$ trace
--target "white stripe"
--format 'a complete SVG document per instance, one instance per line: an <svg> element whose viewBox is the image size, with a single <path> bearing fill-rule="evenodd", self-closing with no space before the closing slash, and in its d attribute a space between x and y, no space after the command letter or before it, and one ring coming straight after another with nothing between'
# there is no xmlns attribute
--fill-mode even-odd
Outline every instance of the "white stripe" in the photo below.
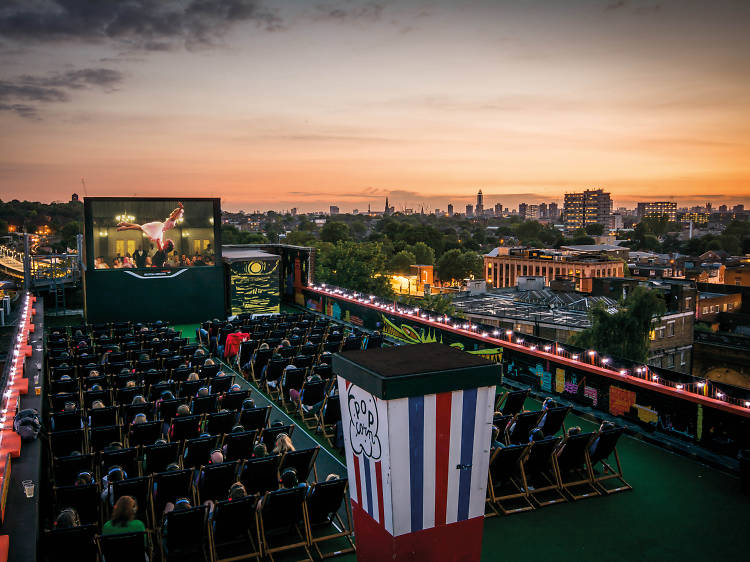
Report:
<svg viewBox="0 0 750 562"><path fill-rule="evenodd" d="M469 506L469 519L484 515L486 491L488 477L489 457L492 429L492 420L494 409L495 386L478 388L476 410L474 438L472 459L471 492Z"/></svg>
<svg viewBox="0 0 750 562"><path fill-rule="evenodd" d="M390 452L390 443L386 442L388 427L389 428L387 402L380 399L376 399L379 418L380 422L378 432L381 439L381 464L383 495L384 515L385 521L381 522L389 533L393 534L393 522L391 502ZM375 492L377 495L377 475L373 472L375 480Z"/></svg>
<svg viewBox="0 0 750 562"><path fill-rule="evenodd" d="M435 468L436 456L436 394L431 394L424 397L424 438L423 503L423 529L431 528L435 526L435 494L436 472Z"/></svg>
<svg viewBox="0 0 750 562"><path fill-rule="evenodd" d="M391 471L396 477L391 480L391 500L393 508L392 534L395 536L411 532L410 487L409 469L410 463L408 425L408 398L387 401L388 412Z"/></svg>
<svg viewBox="0 0 750 562"><path fill-rule="evenodd" d="M345 453L347 469L347 473L349 480L349 490L351 499L359 503L357 495L352 449L350 441L349 429L350 419L347 400L347 393L344 379L338 375L338 382L339 388L343 390L339 392L343 432L345 443Z"/></svg>
<svg viewBox="0 0 750 562"><path fill-rule="evenodd" d="M364 460L369 463L370 469L370 482L372 493L372 498L373 506L372 505L373 518L380 524L384 523L379 519L379 502L377 488L377 477L376 472L375 461L365 457Z"/></svg>
<svg viewBox="0 0 750 562"><path fill-rule="evenodd" d="M457 519L460 471L456 467L460 464L460 460L462 431L463 391L452 391L450 435L448 479L448 484L446 510L446 524L455 523Z"/></svg>
<svg viewBox="0 0 750 562"><path fill-rule="evenodd" d="M365 512L367 512L369 506L367 501L366 482L364 466L367 461L367 457L363 455L358 455L359 467L359 471L361 486L361 492L360 505Z"/></svg>

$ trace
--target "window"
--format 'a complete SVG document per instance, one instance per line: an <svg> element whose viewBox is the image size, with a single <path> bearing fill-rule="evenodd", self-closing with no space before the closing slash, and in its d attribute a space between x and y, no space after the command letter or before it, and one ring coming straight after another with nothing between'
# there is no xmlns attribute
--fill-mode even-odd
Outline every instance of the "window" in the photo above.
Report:
<svg viewBox="0 0 750 562"><path fill-rule="evenodd" d="M674 321L667 323L666 330L667 337L673 337L675 334L675 325Z"/></svg>
<svg viewBox="0 0 750 562"><path fill-rule="evenodd" d="M664 356L664 366L667 367L674 367L674 354L671 353Z"/></svg>
<svg viewBox="0 0 750 562"><path fill-rule="evenodd" d="M687 352L686 350L682 350L680 353L680 364L681 366L685 366L687 363Z"/></svg>

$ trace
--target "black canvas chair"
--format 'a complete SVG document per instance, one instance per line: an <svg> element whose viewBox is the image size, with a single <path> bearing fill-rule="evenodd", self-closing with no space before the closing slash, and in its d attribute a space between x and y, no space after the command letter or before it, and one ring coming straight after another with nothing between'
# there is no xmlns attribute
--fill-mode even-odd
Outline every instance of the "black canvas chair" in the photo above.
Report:
<svg viewBox="0 0 750 562"><path fill-rule="evenodd" d="M82 428L83 424L80 411L76 410L77 411L62 412L58 412L51 415L51 430L54 432L69 430L79 430Z"/></svg>
<svg viewBox="0 0 750 562"><path fill-rule="evenodd" d="M170 424L176 413L176 411L179 405L186 403L186 399L178 399L162 400L158 405L158 419L165 423Z"/></svg>
<svg viewBox="0 0 750 562"><path fill-rule="evenodd" d="M296 409L296 405L292 402L289 394L291 390L301 391L304 384L306 369L300 368L290 368L285 370L280 383L280 389L279 396L281 400L282 407L288 411Z"/></svg>
<svg viewBox="0 0 750 562"><path fill-rule="evenodd" d="M133 477L137 476L139 472L138 451L134 446L129 448L103 452L99 452L99 463L103 474L114 466L120 466L129 476Z"/></svg>
<svg viewBox="0 0 750 562"><path fill-rule="evenodd" d="M50 444L53 457L69 456L73 451L85 452L84 441L84 430L80 428L60 431L50 432Z"/></svg>
<svg viewBox="0 0 750 562"><path fill-rule="evenodd" d="M200 433L200 424L202 417L199 415L187 415L185 416L175 417L173 418L169 436L171 441L177 441L196 438Z"/></svg>
<svg viewBox="0 0 750 562"><path fill-rule="evenodd" d="M119 426L109 426L105 427L97 427L89 429L89 447L91 451L99 451L112 442L122 442L121 427Z"/></svg>
<svg viewBox="0 0 750 562"><path fill-rule="evenodd" d="M152 499L153 484L150 476L143 477L130 478L123 480L109 483L110 493L114 504L122 496L126 495L135 498L138 508L136 518L140 519L148 529L154 525Z"/></svg>
<svg viewBox="0 0 750 562"><path fill-rule="evenodd" d="M281 474L287 468L294 468L297 474L298 481L301 483L308 480L311 472L314 472L314 480L317 481L318 479L317 471L315 467L315 462L321 447L312 447L314 448L302 449L288 452L284 454L280 464L279 471Z"/></svg>
<svg viewBox="0 0 750 562"><path fill-rule="evenodd" d="M211 562L212 558L207 521L208 508L202 505L193 508L177 511L172 511L166 514L161 532L162 538L160 542L162 553L162 561L167 562L174 560L181 562L188 560L200 560L204 562Z"/></svg>
<svg viewBox="0 0 750 562"><path fill-rule="evenodd" d="M501 413L496 412L493 417L493 426L497 427L499 431L499 440L506 445L509 444L507 431L513 416L508 415L504 415Z"/></svg>
<svg viewBox="0 0 750 562"><path fill-rule="evenodd" d="M317 365L313 368L313 372L319 376L324 380L330 380L333 375L332 368L331 364L327 363L322 363Z"/></svg>
<svg viewBox="0 0 750 562"><path fill-rule="evenodd" d="M145 414L148 420L155 420L155 413L153 409L154 404L149 402L141 404L134 404L128 403L121 407L122 413L121 418L124 424L129 424L133 422L136 415L140 413Z"/></svg>
<svg viewBox="0 0 750 562"><path fill-rule="evenodd" d="M157 420L158 421L150 421L138 424L131 424L128 435L128 442L131 447L134 447L153 444L158 439L161 437L162 426L162 422Z"/></svg>
<svg viewBox="0 0 750 562"><path fill-rule="evenodd" d="M92 409L88 410L89 420L89 427L97 427L114 426L119 425L118 410L117 406L109 406L104 408Z"/></svg>
<svg viewBox="0 0 750 562"><path fill-rule="evenodd" d="M226 562L254 558L260 558L260 549L255 539L257 535L256 510L257 496L248 496L231 500L221 500L216 502L212 517L213 524L212 541L214 557L217 562Z"/></svg>
<svg viewBox="0 0 750 562"><path fill-rule="evenodd" d="M258 407L250 409L242 410L240 414L240 419L239 423L247 430L257 430L259 431L267 427L271 409L270 405L265 407Z"/></svg>
<svg viewBox="0 0 750 562"><path fill-rule="evenodd" d="M311 544L320 558L327 558L335 555L354 552L355 548L351 538L353 528L349 504L346 500L347 479L337 479L332 481L319 482L312 485L306 498ZM341 549L342 544L337 543L334 552L323 552L320 547L323 543L335 540L348 542L348 547ZM346 517L346 524L341 516L342 510Z"/></svg>
<svg viewBox="0 0 750 562"><path fill-rule="evenodd" d="M148 400L153 401L158 400L164 392L171 391L173 395L177 395L177 383L172 382L161 381L163 382L157 382L149 386Z"/></svg>
<svg viewBox="0 0 750 562"><path fill-rule="evenodd" d="M168 502L174 503L178 498L187 498L194 501L193 486L193 478L194 472L191 468L183 470L159 473L153 475L154 490L152 500L153 504L154 514L157 519L161 516L165 507Z"/></svg>
<svg viewBox="0 0 750 562"><path fill-rule="evenodd" d="M250 397L251 394L249 390L241 390L239 391L235 391L227 392L221 399L221 408L224 409L235 412L240 410L242 403L245 399Z"/></svg>
<svg viewBox="0 0 750 562"><path fill-rule="evenodd" d="M183 457L183 466L186 468L196 468L208 463L211 451L217 448L217 439L214 435L209 437L200 437L192 439L187 439L185 442Z"/></svg>
<svg viewBox="0 0 750 562"><path fill-rule="evenodd" d="M258 349L253 360L250 362L251 366L250 374L256 384L260 381L262 372L270 360L273 354L270 344L268 349Z"/></svg>
<svg viewBox="0 0 750 562"><path fill-rule="evenodd" d="M248 494L263 494L268 491L272 491L278 489L279 485L279 466L281 459L281 455L271 455L266 457L249 459L244 462L241 467L239 481L243 483Z"/></svg>
<svg viewBox="0 0 750 562"><path fill-rule="evenodd" d="M80 401L78 392L73 393L67 392L65 393L61 393L50 396L50 407L53 412L62 412L66 403L71 402L75 404L78 409L80 406Z"/></svg>
<svg viewBox="0 0 750 562"><path fill-rule="evenodd" d="M198 480L197 491L199 503L203 503L207 500L215 501L227 498L231 485L237 481L239 465L239 461L234 461L215 464L209 464L202 467Z"/></svg>
<svg viewBox="0 0 750 562"><path fill-rule="evenodd" d="M211 380L210 387L211 393L216 394L226 393L234 382L233 376L228 376L220 377L216 376Z"/></svg>
<svg viewBox="0 0 750 562"><path fill-rule="evenodd" d="M559 432L565 433L564 421L571 409L569 406L561 406L548 409L540 427L545 437L550 437L555 435Z"/></svg>
<svg viewBox="0 0 750 562"><path fill-rule="evenodd" d="M125 533L109 535L103 535L98 537L98 544L104 560L107 562L129 562L145 560L153 558L151 552L147 545L147 538L145 533L141 532Z"/></svg>
<svg viewBox="0 0 750 562"><path fill-rule="evenodd" d="M145 397L146 394L145 387L141 386L137 386L120 388L115 391L115 403L121 405L128 405L132 403L133 398L137 395L142 395ZM125 419L125 421L132 421L132 417L130 420Z"/></svg>
<svg viewBox="0 0 750 562"><path fill-rule="evenodd" d="M525 401L530 391L526 388L525 390L509 391L499 396L496 401L495 411L499 411L505 415L515 415L523 411Z"/></svg>
<svg viewBox="0 0 750 562"><path fill-rule="evenodd" d="M317 410L321 408L325 399L328 387L328 383L324 380L314 381L306 381L302 388L300 399L298 406L298 412L304 423L309 426L310 422L315 422L316 418Z"/></svg>
<svg viewBox="0 0 750 562"><path fill-rule="evenodd" d="M624 480L623 475L622 468L616 446L619 439L623 434L625 429L621 427L605 430L599 432L597 438L599 439L593 452L589 452L590 465L592 473L591 475L595 485L605 494L609 494L632 489L632 486ZM613 454L615 461L614 468L608 461ZM598 472L597 466L600 462L604 472ZM614 488L608 486L612 480L616 482Z"/></svg>
<svg viewBox="0 0 750 562"><path fill-rule="evenodd" d="M517 414L508 427L508 439L510 444L521 444L529 442L529 434L538 424L543 414L540 410L535 412L524 412Z"/></svg>
<svg viewBox="0 0 750 562"><path fill-rule="evenodd" d="M52 464L52 476L56 485L61 486L72 485L78 474L85 471L94 474L94 455L90 453L86 454L58 457L54 458Z"/></svg>
<svg viewBox="0 0 750 562"><path fill-rule="evenodd" d="M100 401L106 406L112 405L112 399L110 390L89 390L84 393L84 405L88 412L91 408L92 404L96 401Z"/></svg>
<svg viewBox="0 0 750 562"><path fill-rule="evenodd" d="M285 489L268 492L263 496L260 510L258 511L259 537L263 554L273 562L273 553L294 549L303 549L307 555L307 559L312 560L311 554L308 548L310 540L305 500L307 488L298 487L291 489Z"/></svg>
<svg viewBox="0 0 750 562"><path fill-rule="evenodd" d="M266 447L269 452L274 449L276 440L279 434L285 433L291 438L295 427L294 425L283 425L285 426L269 427L264 429L261 436L261 440L266 446Z"/></svg>
<svg viewBox="0 0 750 562"><path fill-rule="evenodd" d="M78 379L72 378L67 380L54 380L50 382L49 391L51 395L66 393L70 394L77 393L79 389L79 383Z"/></svg>
<svg viewBox="0 0 750 562"><path fill-rule="evenodd" d="M53 488L54 494L56 512L68 507L74 508L78 513L80 521L82 525L91 524L100 525L100 509L101 501L99 484L93 483L92 484L79 486L62 486Z"/></svg>
<svg viewBox="0 0 750 562"><path fill-rule="evenodd" d="M75 552L75 560L82 562L99 562L99 553L96 541L97 525L91 524L67 529L59 529L45 531L42 543L43 547L42 559L48 562L69 562L71 558L71 553Z"/></svg>
<svg viewBox="0 0 750 562"><path fill-rule="evenodd" d="M218 409L218 395L214 394L206 396L193 398L192 403L191 410L193 414L198 415L212 413L216 412Z"/></svg>
<svg viewBox="0 0 750 562"><path fill-rule="evenodd" d="M530 498L540 507L557 503L566 502L568 498L563 494L559 477L556 471L553 457L557 448L562 441L561 437L552 437L533 442L530 451L523 464L523 468Z"/></svg>
<svg viewBox="0 0 750 562"><path fill-rule="evenodd" d="M494 513L510 514L533 510L534 506L529 499L527 485L522 464L528 454L531 445L527 443L519 445L513 445L506 447L498 447L491 454L489 466L488 497L487 501L488 505ZM492 511L487 515L493 515Z"/></svg>
<svg viewBox="0 0 750 562"><path fill-rule="evenodd" d="M582 433L575 435L569 436L564 439L554 458L559 480L563 491L573 500L600 495L594 484L588 455L590 446L596 434L592 433Z"/></svg>
<svg viewBox="0 0 750 562"><path fill-rule="evenodd" d="M143 457L144 461L143 470L144 474L150 474L164 472L169 464L178 462L180 444L176 442L173 442L160 445L143 445Z"/></svg>
<svg viewBox="0 0 750 562"><path fill-rule="evenodd" d="M200 369L199 374L201 378L213 378L217 374L220 369L220 364L206 365L204 364Z"/></svg>
<svg viewBox="0 0 750 562"><path fill-rule="evenodd" d="M334 447L334 443L336 430L336 426L342 419L341 415L339 395L326 395L324 403L317 415L318 427L331 447Z"/></svg>
<svg viewBox="0 0 750 562"><path fill-rule="evenodd" d="M212 435L218 435L227 434L231 432L236 416L236 412L232 411L221 411L219 412L211 413L206 416L204 431Z"/></svg>
<svg viewBox="0 0 750 562"><path fill-rule="evenodd" d="M226 447L225 460L230 461L245 459L250 459L253 455L253 450L257 435L257 431L251 430L234 433L226 433L224 440L224 446Z"/></svg>
<svg viewBox="0 0 750 562"><path fill-rule="evenodd" d="M181 382L178 392L178 396L186 398L191 398L197 394L198 390L202 387L207 385L207 381L203 379L196 379L198 380L187 381Z"/></svg>

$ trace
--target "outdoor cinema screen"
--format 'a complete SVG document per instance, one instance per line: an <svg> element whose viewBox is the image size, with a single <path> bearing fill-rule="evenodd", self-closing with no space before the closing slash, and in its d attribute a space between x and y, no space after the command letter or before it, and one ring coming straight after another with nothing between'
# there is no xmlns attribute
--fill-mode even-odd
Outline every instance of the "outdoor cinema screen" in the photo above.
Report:
<svg viewBox="0 0 750 562"><path fill-rule="evenodd" d="M213 200L148 199L125 198L121 199L94 199L90 201L93 264L94 269L172 269L215 265L215 209Z"/></svg>

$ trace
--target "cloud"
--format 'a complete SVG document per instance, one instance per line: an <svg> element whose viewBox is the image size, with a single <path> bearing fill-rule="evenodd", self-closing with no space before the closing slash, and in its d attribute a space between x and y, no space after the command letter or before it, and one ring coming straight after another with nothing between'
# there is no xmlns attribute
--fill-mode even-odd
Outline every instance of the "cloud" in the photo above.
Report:
<svg viewBox="0 0 750 562"><path fill-rule="evenodd" d="M344 22L365 20L368 21L379 21L385 8L385 2L368 1L363 3L348 1L334 4L321 4L316 7L316 12L315 19L328 19L344 23Z"/></svg>
<svg viewBox="0 0 750 562"><path fill-rule="evenodd" d="M131 48L156 51L169 49L181 43L189 48L210 45L218 42L232 24L251 21L265 30L277 30L283 25L275 11L265 8L258 0L179 0L172 2L157 0L102 1L78 0L43 0L39 2L11 2L0 10L0 37L27 42L44 42L66 40L90 42L113 40Z"/></svg>
<svg viewBox="0 0 750 562"><path fill-rule="evenodd" d="M12 112L24 118L35 120L41 119L37 106L27 102L40 103L58 103L70 101L69 91L73 91L96 88L108 92L114 91L116 86L123 80L123 74L116 70L104 68L86 68L42 76L24 75L12 80L0 80L0 111Z"/></svg>

